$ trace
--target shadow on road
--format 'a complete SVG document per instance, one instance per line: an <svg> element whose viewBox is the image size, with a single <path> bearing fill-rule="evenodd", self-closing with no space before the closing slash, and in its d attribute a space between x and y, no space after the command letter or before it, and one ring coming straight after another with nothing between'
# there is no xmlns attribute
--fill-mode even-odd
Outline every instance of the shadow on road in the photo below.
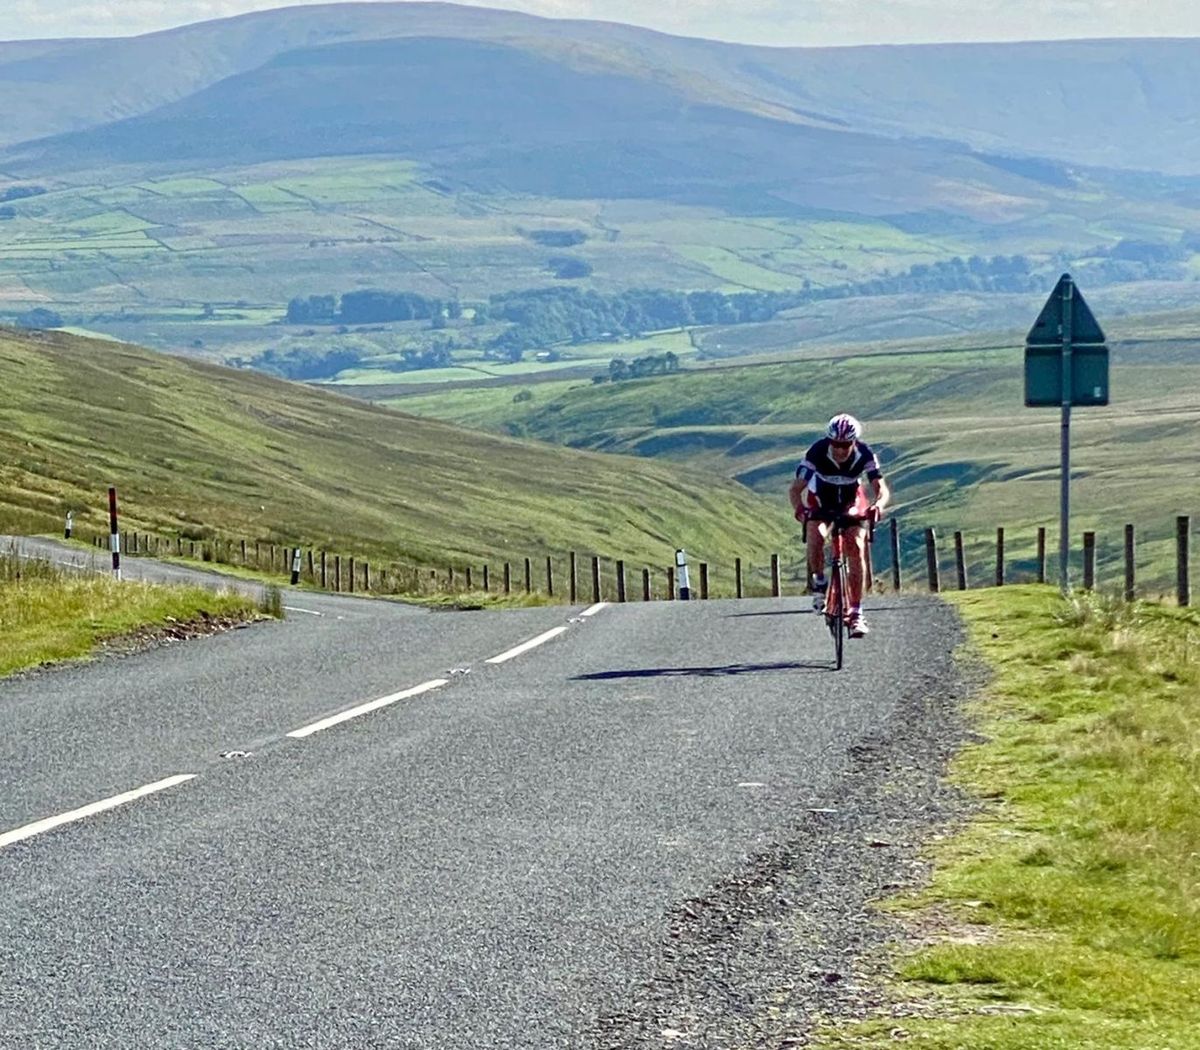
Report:
<svg viewBox="0 0 1200 1050"><path fill-rule="evenodd" d="M809 672L816 671L829 671L833 668L830 662L808 662L788 661L781 662L754 664L734 664L719 666L615 670L575 676L573 681L590 681L633 678L674 677L696 676L701 677L728 676L775 671L797 670Z"/></svg>

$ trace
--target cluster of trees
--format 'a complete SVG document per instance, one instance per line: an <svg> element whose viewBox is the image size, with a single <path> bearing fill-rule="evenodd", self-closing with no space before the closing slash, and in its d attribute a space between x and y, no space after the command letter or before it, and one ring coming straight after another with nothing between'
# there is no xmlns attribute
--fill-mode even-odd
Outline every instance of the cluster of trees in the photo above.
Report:
<svg viewBox="0 0 1200 1050"><path fill-rule="evenodd" d="M547 265L557 279L578 279L587 277L592 275L594 268L586 261L569 256L554 256L549 259Z"/></svg>
<svg viewBox="0 0 1200 1050"><path fill-rule="evenodd" d="M17 327L33 330L58 328L64 326L64 320L61 315L54 311L42 307L38 307L17 315L14 322Z"/></svg>
<svg viewBox="0 0 1200 1050"><path fill-rule="evenodd" d="M654 375L672 374L679 371L679 358L675 353L668 351L662 355L649 355L628 361L617 357L610 361L608 372L593 376L593 383L599 384L607 381L616 382Z"/></svg>
<svg viewBox="0 0 1200 1050"><path fill-rule="evenodd" d="M488 344L497 355L517 361L526 350L562 343L576 343L638 336L650 332L694 325L731 324L770 319L782 310L799 304L809 296L803 292L745 292L728 295L717 292L674 292L639 288L609 295L573 288L545 288L492 295L488 308L488 317L509 322L511 326Z"/></svg>
<svg viewBox="0 0 1200 1050"><path fill-rule="evenodd" d="M29 185L25 186L9 186L0 193L0 203L4 203L45 194L48 190L39 185Z"/></svg>
<svg viewBox="0 0 1200 1050"><path fill-rule="evenodd" d="M270 348L250 361L238 358L231 361L235 366L250 367L292 380L305 381L329 378L348 368L358 365L364 359L363 351L345 347L321 347L305 348L291 347L287 348Z"/></svg>
<svg viewBox="0 0 1200 1050"><path fill-rule="evenodd" d="M916 264L900 274L889 274L868 280L812 292L811 298L827 298L931 292L968 291L1006 292L1022 292L1034 290L1046 282L1045 276L1036 272L1030 260L1022 255L1004 256L987 257L975 256L965 259L957 257L928 264Z"/></svg>
<svg viewBox="0 0 1200 1050"><path fill-rule="evenodd" d="M439 299L429 298L414 292L400 291L364 290L345 293L340 298L335 295L320 295L294 298L288 303L287 320L290 324L355 325L416 320L444 319L448 315L453 319L461 316L461 307L455 300L448 304Z"/></svg>
<svg viewBox="0 0 1200 1050"><path fill-rule="evenodd" d="M586 233L578 229L564 230L540 229L530 231L525 235L531 240L538 244L548 247L569 248L583 243L588 239Z"/></svg>

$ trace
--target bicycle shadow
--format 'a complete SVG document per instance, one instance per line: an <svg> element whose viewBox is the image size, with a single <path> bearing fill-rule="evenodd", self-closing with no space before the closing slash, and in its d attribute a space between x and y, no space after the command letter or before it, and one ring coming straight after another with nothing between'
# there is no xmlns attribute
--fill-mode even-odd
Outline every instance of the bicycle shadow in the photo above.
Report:
<svg viewBox="0 0 1200 1050"><path fill-rule="evenodd" d="M572 681L597 681L636 678L692 677L722 677L778 671L801 671L808 672L832 670L832 662L783 661L757 664L745 663L711 666L633 669L606 671L574 676Z"/></svg>

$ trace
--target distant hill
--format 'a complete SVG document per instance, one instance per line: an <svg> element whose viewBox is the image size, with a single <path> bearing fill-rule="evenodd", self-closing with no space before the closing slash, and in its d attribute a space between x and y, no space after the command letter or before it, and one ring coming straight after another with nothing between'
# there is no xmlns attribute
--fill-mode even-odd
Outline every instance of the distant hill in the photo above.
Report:
<svg viewBox="0 0 1200 1050"><path fill-rule="evenodd" d="M413 38L340 44L286 52L252 72L235 75L180 101L123 121L28 144L0 159L3 168L40 174L116 165L206 167L318 156L399 153L427 164L453 184L558 197L664 198L762 213L822 209L886 214L909 202L929 203L941 194L943 209L990 219L989 209L944 190L949 182L992 184L999 191L1031 193L1029 179L938 143L909 143L761 116L743 109L697 103L681 90L637 76L544 56L536 51L472 40ZM854 184L844 190L836 180L852 176Z"/></svg>
<svg viewBox="0 0 1200 1050"><path fill-rule="evenodd" d="M104 532L106 488L118 485L127 527L200 537L310 543L347 553L444 565L448 559L510 558L571 550L666 564L679 544L709 557L778 548L792 525L783 506L773 506L731 482L706 478L702 485L667 466L506 439L420 419L263 376L189 362L154 352L56 333L21 334L0 329L0 359L6 378L0 405L0 531L58 530L66 509L73 509L78 527Z"/></svg>
<svg viewBox="0 0 1200 1050"><path fill-rule="evenodd" d="M1153 170L1179 175L1200 173L1200 128L1192 118L1200 107L1200 79L1193 74L1200 56L1200 40L1088 40L1040 43L832 48L764 48L687 39L609 23L543 19L517 13L434 3L367 3L304 7L256 13L131 39L0 43L0 146L142 116L268 64L290 52L327 45L409 37L432 37L500 43L593 72L620 73L698 103L819 127L908 139L930 138L989 153L1049 158L1062 163ZM1086 38L1089 26L1081 20L1078 33Z"/></svg>

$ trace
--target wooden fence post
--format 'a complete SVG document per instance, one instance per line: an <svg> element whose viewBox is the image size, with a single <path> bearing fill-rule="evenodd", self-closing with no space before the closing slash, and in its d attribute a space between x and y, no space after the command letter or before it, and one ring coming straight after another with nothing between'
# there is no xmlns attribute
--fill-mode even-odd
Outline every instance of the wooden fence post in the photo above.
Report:
<svg viewBox="0 0 1200 1050"><path fill-rule="evenodd" d="M1037 531L1037 581L1040 585L1046 583L1046 527L1039 527Z"/></svg>
<svg viewBox="0 0 1200 1050"><path fill-rule="evenodd" d="M940 593L940 586L939 568L936 545L936 533L934 527L928 527L925 532L927 565L927 571L929 590L933 593Z"/></svg>
<svg viewBox="0 0 1200 1050"><path fill-rule="evenodd" d="M1182 608L1190 605L1189 551L1190 516L1182 515L1177 517L1176 537L1177 541L1177 595L1178 603Z"/></svg>
<svg viewBox="0 0 1200 1050"><path fill-rule="evenodd" d="M489 565L485 562L482 567L482 584L484 593L490 593L490 582Z"/></svg>
<svg viewBox="0 0 1200 1050"><path fill-rule="evenodd" d="M369 593L371 589L371 584L370 567L368 561L364 561L363 566L363 591Z"/></svg>
<svg viewBox="0 0 1200 1050"><path fill-rule="evenodd" d="M779 556L776 552L771 555L771 565L772 597L780 597L781 592Z"/></svg>
<svg viewBox="0 0 1200 1050"><path fill-rule="evenodd" d="M1005 539L1003 527L998 527L996 535L996 555L995 582L996 586L1003 586L1005 582Z"/></svg>
<svg viewBox="0 0 1200 1050"><path fill-rule="evenodd" d="M1089 591L1095 589L1096 535L1094 531L1085 531L1083 535L1083 557L1084 561L1083 576L1083 588Z"/></svg>
<svg viewBox="0 0 1200 1050"><path fill-rule="evenodd" d="M468 564L465 568L465 586L467 591L469 592L473 590L473 579L472 566Z"/></svg>
<svg viewBox="0 0 1200 1050"><path fill-rule="evenodd" d="M505 595L509 595L511 592L511 569L510 562L504 562L503 575L503 590Z"/></svg>
<svg viewBox="0 0 1200 1050"><path fill-rule="evenodd" d="M626 589L625 564L623 560L617 560L616 565L617 593L617 601L623 603L626 601Z"/></svg>
<svg viewBox="0 0 1200 1050"><path fill-rule="evenodd" d="M963 538L962 531L955 531L954 536L956 570L958 590L963 591L967 589L967 575L966 571Z"/></svg>
<svg viewBox="0 0 1200 1050"><path fill-rule="evenodd" d="M355 593L355 558L351 556L348 562L348 589L351 594Z"/></svg>
<svg viewBox="0 0 1200 1050"><path fill-rule="evenodd" d="M651 598L650 569L644 567L642 571L643 597L643 602L649 602Z"/></svg>
<svg viewBox="0 0 1200 1050"><path fill-rule="evenodd" d="M546 577L547 595L552 597L554 593L553 563L551 556L546 556Z"/></svg>
<svg viewBox="0 0 1200 1050"><path fill-rule="evenodd" d="M667 578L667 592L666 596L667 600L675 600L675 569L673 565L668 567L666 572Z"/></svg>
<svg viewBox="0 0 1200 1050"><path fill-rule="evenodd" d="M314 556L314 552L310 547L307 551L307 571L310 579L315 579Z"/></svg>
<svg viewBox="0 0 1200 1050"><path fill-rule="evenodd" d="M1135 528L1133 523L1125 524L1124 537L1124 571L1125 582L1124 597L1127 602L1133 602L1136 597L1135 562L1134 552L1135 548Z"/></svg>
<svg viewBox="0 0 1200 1050"><path fill-rule="evenodd" d="M323 590L328 589L327 584L327 553L323 549L320 554L320 585Z"/></svg>
<svg viewBox="0 0 1200 1050"><path fill-rule="evenodd" d="M743 586L742 563L742 559L738 556L735 560L735 594L738 599L743 598Z"/></svg>
<svg viewBox="0 0 1200 1050"><path fill-rule="evenodd" d="M708 599L708 564L705 562L700 562L700 598L703 600Z"/></svg>
<svg viewBox="0 0 1200 1050"><path fill-rule="evenodd" d="M592 600L593 604L601 602L601 588L599 558L598 556L593 555L591 559L592 591Z"/></svg>
<svg viewBox="0 0 1200 1050"><path fill-rule="evenodd" d="M572 551L569 554L569 598L570 604L577 604L577 596L578 592L577 583L577 561L576 552Z"/></svg>
<svg viewBox="0 0 1200 1050"><path fill-rule="evenodd" d="M342 588L341 585L341 560L340 555L335 555L334 568L335 592L340 593Z"/></svg>
<svg viewBox="0 0 1200 1050"><path fill-rule="evenodd" d="M532 583L531 560L529 557L524 557L524 594L530 594L532 589Z"/></svg>
<svg viewBox="0 0 1200 1050"><path fill-rule="evenodd" d="M892 581L894 591L900 592L902 580L901 575L899 531L897 520L893 517L890 522L890 544L892 560Z"/></svg>

